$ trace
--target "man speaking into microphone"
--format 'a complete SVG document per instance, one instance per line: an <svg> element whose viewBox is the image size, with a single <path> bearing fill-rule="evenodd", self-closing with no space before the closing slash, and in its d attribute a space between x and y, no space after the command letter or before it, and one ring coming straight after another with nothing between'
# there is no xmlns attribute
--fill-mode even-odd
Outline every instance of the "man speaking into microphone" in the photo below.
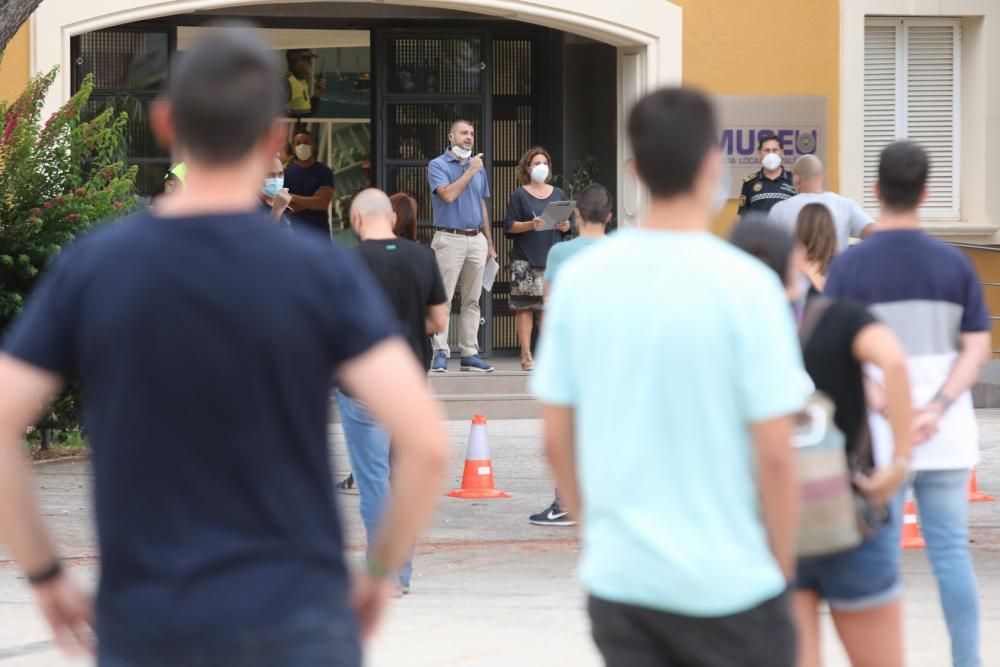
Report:
<svg viewBox="0 0 1000 667"><path fill-rule="evenodd" d="M434 251L444 284L449 314L457 283L461 282L461 307L459 341L462 371L491 372L494 368L479 357L478 334L480 323L480 305L484 270L488 258L497 258L492 237L490 217L486 201L490 196L489 182L484 170L483 153L473 154L475 131L473 124L466 120L456 120L451 125L448 136L449 146L445 153L429 162L428 178L432 196L434 235L431 247ZM449 324L446 320L444 330L433 337L434 357L431 370L435 372L447 372L450 352L448 341Z"/></svg>

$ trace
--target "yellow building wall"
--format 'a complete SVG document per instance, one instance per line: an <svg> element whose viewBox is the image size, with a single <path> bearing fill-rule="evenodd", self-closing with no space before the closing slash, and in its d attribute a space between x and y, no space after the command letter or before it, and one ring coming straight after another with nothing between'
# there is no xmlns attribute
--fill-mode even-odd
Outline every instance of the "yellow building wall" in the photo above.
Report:
<svg viewBox="0 0 1000 667"><path fill-rule="evenodd" d="M23 91L29 79L29 34L28 25L26 22L8 44L3 53L2 62L0 62L0 101L11 102Z"/></svg>
<svg viewBox="0 0 1000 667"><path fill-rule="evenodd" d="M670 0L683 8L683 82L717 95L820 95L828 97L827 188L836 191L838 187L839 115L839 0L771 0L767 2L748 2L744 0ZM713 232L727 235L735 218L738 201L731 200L713 225Z"/></svg>

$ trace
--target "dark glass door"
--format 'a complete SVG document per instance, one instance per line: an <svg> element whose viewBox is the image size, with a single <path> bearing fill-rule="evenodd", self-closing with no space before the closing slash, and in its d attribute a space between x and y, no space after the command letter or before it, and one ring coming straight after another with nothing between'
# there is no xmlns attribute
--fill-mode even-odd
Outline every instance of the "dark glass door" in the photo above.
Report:
<svg viewBox="0 0 1000 667"><path fill-rule="evenodd" d="M486 154L486 166L489 170L490 141L486 93L489 89L488 38L486 34L448 33L421 34L410 31L389 31L379 35L379 85L378 146L380 183L387 193L407 192L418 201L418 240L428 245L433 235L430 187L427 180L427 164L447 149L447 136L453 120L464 119L472 122L476 131L476 151ZM449 346L457 350L459 299L455 298L452 305ZM492 342L488 327L480 328L479 345L484 354L492 353ZM492 320L489 299L484 298L480 308L485 322Z"/></svg>
<svg viewBox="0 0 1000 667"><path fill-rule="evenodd" d="M480 346L485 354L518 350L513 314L509 309L511 241L503 235L502 225L510 195L517 186L514 170L522 154L537 141L537 44L535 38L499 36L489 32L421 33L403 30L382 32L377 38L379 59L378 116L379 183L387 193L408 192L418 201L418 240L428 245L433 235L430 188L427 182L427 163L447 149L447 136L451 123L458 118L470 120L476 128L476 151L484 153L491 189L490 211L493 222L493 235L501 270L491 295L484 293L481 311L486 324L480 331ZM457 298L453 302L449 344L457 348Z"/></svg>

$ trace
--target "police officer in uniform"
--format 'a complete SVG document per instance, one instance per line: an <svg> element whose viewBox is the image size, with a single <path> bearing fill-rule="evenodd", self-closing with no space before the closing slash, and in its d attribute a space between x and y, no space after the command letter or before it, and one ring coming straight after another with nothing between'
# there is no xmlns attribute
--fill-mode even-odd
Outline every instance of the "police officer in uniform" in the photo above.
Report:
<svg viewBox="0 0 1000 667"><path fill-rule="evenodd" d="M289 49L286 54L286 58L288 65L288 71L283 82L287 97L286 112L289 117L304 117L314 115L317 109L320 96L325 89L326 80L322 73L316 78L314 89L311 85L312 81L313 60L318 56L315 52L309 49Z"/></svg>
<svg viewBox="0 0 1000 667"><path fill-rule="evenodd" d="M738 213L741 216L750 211L758 211L766 213L776 204L797 194L797 190L793 184L792 175L782 167L782 147L777 135L763 135L758 142L758 151L762 161L762 168L746 177L743 182Z"/></svg>

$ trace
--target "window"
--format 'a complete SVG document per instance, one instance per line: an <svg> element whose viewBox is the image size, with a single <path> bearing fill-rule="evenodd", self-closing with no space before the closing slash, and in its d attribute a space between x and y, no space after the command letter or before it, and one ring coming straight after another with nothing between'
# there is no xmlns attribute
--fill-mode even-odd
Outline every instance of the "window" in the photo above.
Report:
<svg viewBox="0 0 1000 667"><path fill-rule="evenodd" d="M896 139L906 138L918 143L928 151L931 162L929 197L921 212L926 218L960 219L960 138L959 113L961 25L957 19L899 19L869 18L865 25L864 97L864 206L872 212L879 207L872 188L877 178L879 154L884 147Z"/></svg>

